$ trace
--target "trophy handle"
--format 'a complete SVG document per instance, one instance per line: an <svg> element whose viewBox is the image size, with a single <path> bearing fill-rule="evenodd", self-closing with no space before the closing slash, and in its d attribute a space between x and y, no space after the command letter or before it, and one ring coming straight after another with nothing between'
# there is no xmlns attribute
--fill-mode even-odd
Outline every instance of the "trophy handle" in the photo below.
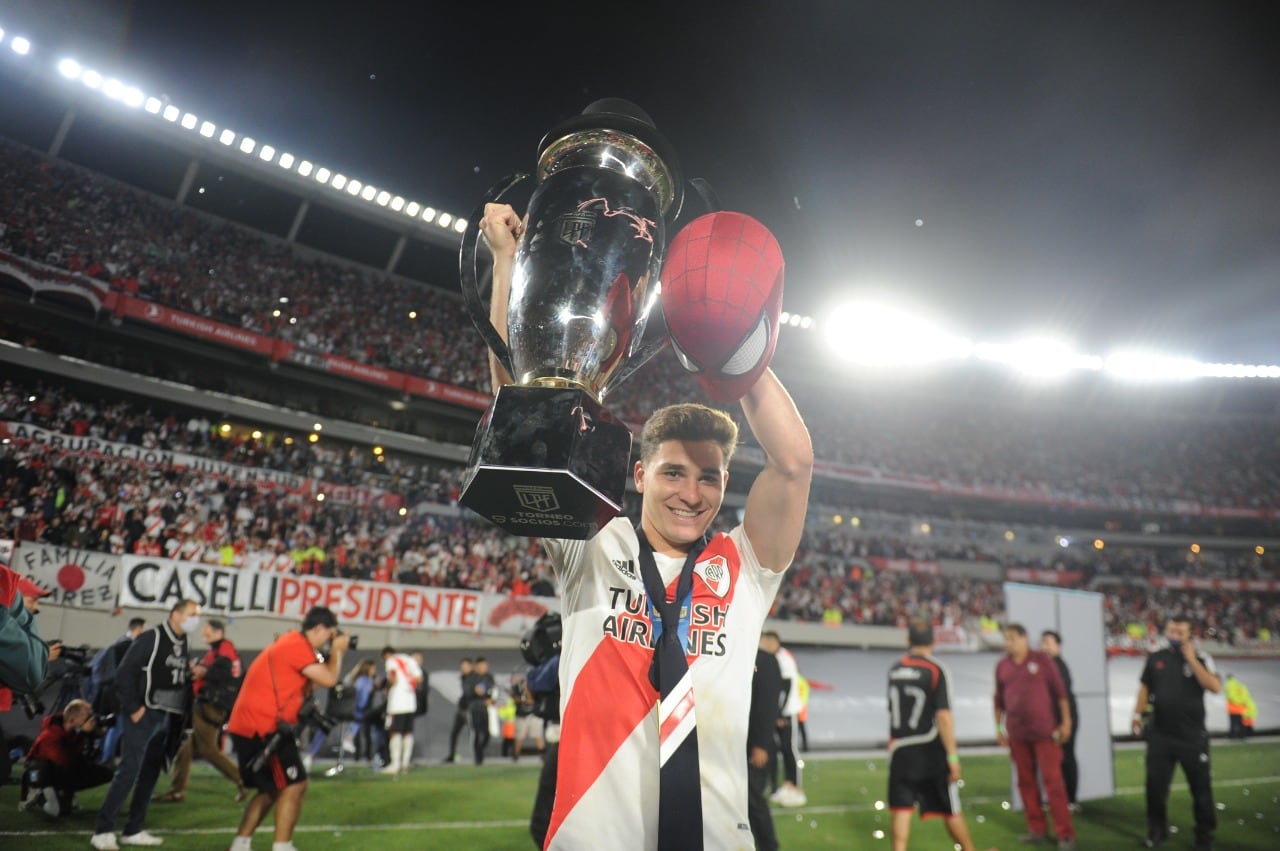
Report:
<svg viewBox="0 0 1280 851"><path fill-rule="evenodd" d="M527 179L529 174L517 173L504 178L492 186L469 218L467 227L463 235L459 255L459 269L461 289L465 308L476 328L489 348L510 376L515 374L509 348L490 320L488 307L481 297L477 267L477 253L480 234L480 222L483 217L486 204L496 202L517 185Z"/></svg>

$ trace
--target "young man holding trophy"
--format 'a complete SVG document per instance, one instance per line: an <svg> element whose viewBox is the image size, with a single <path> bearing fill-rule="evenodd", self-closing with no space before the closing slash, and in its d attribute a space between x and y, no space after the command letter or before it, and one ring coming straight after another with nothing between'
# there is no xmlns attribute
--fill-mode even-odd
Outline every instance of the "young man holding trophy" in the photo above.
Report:
<svg viewBox="0 0 1280 851"><path fill-rule="evenodd" d="M753 849L747 814L746 737L751 683L758 635L803 531L813 460L811 440L793 401L768 366L775 342L781 291L781 255L768 232L748 217L726 212L697 219L672 242L665 269L663 301L676 354L717 401L741 400L743 413L767 460L749 491L743 522L727 533L707 535L724 497L738 427L726 414L699 404L672 405L652 413L643 430L639 460L629 472L642 498L641 521L583 518L587 531L542 538L561 581L564 631L561 661L562 752L575 755L561 763L546 848ZM536 192L524 221L509 205L488 203L478 225L495 259L489 321L503 343L513 340L509 357L491 356L495 391L511 389L510 362L527 387L582 388L600 398L595 375L572 375L574 365L626 360L628 321L641 314L634 337L642 337L646 286L662 255L662 197L653 218L609 195L591 172L663 149L646 115L623 101L604 101L547 135L543 152L585 147L584 156L539 165L544 180L572 171L591 186L551 217ZM583 258L591 250L616 258L623 249L605 244L610 234L650 253L635 271L610 271L599 286L600 306L589 314L600 336L541 359L547 368L522 369L514 325L527 323L520 306L554 297L526 291L537 279L539 240L570 245L559 279L567 307L544 309L543 328L558 315L579 319L585 278L576 274L599 258ZM529 496L511 483L525 511L564 515L561 479L551 476ZM564 413L587 441L608 414L585 403ZM476 449L472 468L494 461L497 451ZM501 404L502 391L481 426L479 444ZM696 303L716 290L732 306ZM608 219L624 220L625 228L611 233ZM752 316L724 317L747 305Z"/></svg>

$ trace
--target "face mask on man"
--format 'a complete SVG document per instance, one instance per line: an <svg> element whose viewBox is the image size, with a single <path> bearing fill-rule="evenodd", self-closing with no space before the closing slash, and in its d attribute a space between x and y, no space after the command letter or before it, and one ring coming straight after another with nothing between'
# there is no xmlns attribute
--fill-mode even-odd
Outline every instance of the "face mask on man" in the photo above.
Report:
<svg viewBox="0 0 1280 851"><path fill-rule="evenodd" d="M1182 644L1182 641L1177 639L1168 639L1168 643L1171 650L1175 652L1180 652Z"/></svg>
<svg viewBox="0 0 1280 851"><path fill-rule="evenodd" d="M201 622L199 614L192 614L183 619L180 624L183 633L188 635L193 634L199 627Z"/></svg>

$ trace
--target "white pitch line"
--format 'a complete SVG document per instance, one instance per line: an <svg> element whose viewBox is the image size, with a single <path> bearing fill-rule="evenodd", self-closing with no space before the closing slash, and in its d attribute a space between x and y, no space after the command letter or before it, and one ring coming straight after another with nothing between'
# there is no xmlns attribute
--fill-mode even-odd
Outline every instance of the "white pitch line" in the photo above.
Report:
<svg viewBox="0 0 1280 851"><path fill-rule="evenodd" d="M495 820L418 823L320 825L298 824L294 833L353 832L401 830L472 830L527 826L528 820ZM774 811L778 817L792 811L797 814L836 814L876 809L874 803L805 807ZM231 827L178 829L174 830L152 829L153 834L163 836L200 835L231 835L235 828ZM1280 783L1280 774L1262 777L1215 781L1212 785L1216 788ZM25 831L0 830L0 836L38 837L76 834L82 831L55 831L51 830ZM963 797L962 804L983 804L1002 802L1005 798L993 797ZM1114 796L1131 796L1145 793L1145 786L1118 787Z"/></svg>

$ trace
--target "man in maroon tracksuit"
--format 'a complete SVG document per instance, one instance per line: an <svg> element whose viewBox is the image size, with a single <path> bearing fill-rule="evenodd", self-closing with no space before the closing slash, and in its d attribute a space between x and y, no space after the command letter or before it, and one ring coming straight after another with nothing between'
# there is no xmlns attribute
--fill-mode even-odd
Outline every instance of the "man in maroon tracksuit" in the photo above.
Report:
<svg viewBox="0 0 1280 851"><path fill-rule="evenodd" d="M1069 738L1073 723L1067 693L1055 663L1049 655L1030 649L1026 629L1021 624L1008 624L1004 630L1006 656L997 665L994 705L999 744L1009 747L1017 772L1018 789L1024 805L1029 834L1020 838L1024 843L1045 844L1051 842L1037 782L1037 770L1043 780L1045 793L1048 798L1060 851L1074 851L1076 843L1061 767L1062 758L1061 743Z"/></svg>

